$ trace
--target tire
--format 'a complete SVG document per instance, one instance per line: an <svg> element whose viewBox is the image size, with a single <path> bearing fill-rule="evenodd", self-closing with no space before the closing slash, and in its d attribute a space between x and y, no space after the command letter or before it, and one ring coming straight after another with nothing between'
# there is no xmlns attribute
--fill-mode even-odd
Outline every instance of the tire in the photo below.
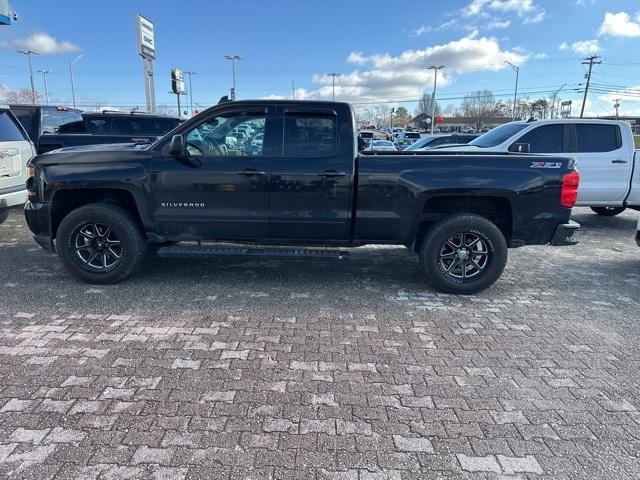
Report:
<svg viewBox="0 0 640 480"><path fill-rule="evenodd" d="M429 280L437 289L447 293L462 294L472 294L483 290L494 284L502 274L507 260L507 245L504 236L495 224L478 215L461 213L448 216L436 222L431 226L422 242L419 252L419 261Z"/></svg>
<svg viewBox="0 0 640 480"><path fill-rule="evenodd" d="M118 206L104 203L94 203L73 210L61 222L56 235L56 248L61 261L71 273L88 283L109 284L123 280L140 268L145 257L147 246L139 226L130 213Z"/></svg>
<svg viewBox="0 0 640 480"><path fill-rule="evenodd" d="M621 213L626 210L626 207L591 207L592 211L599 215L606 216L610 217L619 215Z"/></svg>
<svg viewBox="0 0 640 480"><path fill-rule="evenodd" d="M8 209L6 210L0 211L0 224L4 223L8 218L9 214L9 210Z"/></svg>

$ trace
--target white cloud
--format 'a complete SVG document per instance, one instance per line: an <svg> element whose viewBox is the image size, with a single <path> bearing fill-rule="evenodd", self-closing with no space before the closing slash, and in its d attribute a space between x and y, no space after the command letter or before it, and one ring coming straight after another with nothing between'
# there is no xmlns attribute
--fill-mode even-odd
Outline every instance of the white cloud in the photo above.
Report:
<svg viewBox="0 0 640 480"><path fill-rule="evenodd" d="M585 55L596 53L602 51L601 47L597 39L591 39L593 40L577 41L570 44L564 42L559 45L559 50L571 50L578 54Z"/></svg>
<svg viewBox="0 0 640 480"><path fill-rule="evenodd" d="M475 32L467 36L441 45L433 46L418 50L407 50L394 57L387 53L366 56L360 52L353 52L348 58L367 68L354 70L336 78L336 99L359 102L376 102L393 99L418 99L425 89L430 89L433 83L433 71L427 68L431 65L443 65L447 67L438 73L438 86L445 87L451 84L454 75L480 71L496 71L506 68L505 60L521 65L530 55L510 50L502 50L496 38L480 37ZM323 74L315 74L311 80L319 87L314 90L296 90L296 99L330 99L332 95L332 79Z"/></svg>
<svg viewBox="0 0 640 480"><path fill-rule="evenodd" d="M612 102L618 99L625 100L631 102L640 102L640 86L633 86L630 87L611 92L600 96L601 99L607 101Z"/></svg>
<svg viewBox="0 0 640 480"><path fill-rule="evenodd" d="M593 5L598 1L596 0L576 0L576 5L581 6L589 6Z"/></svg>
<svg viewBox="0 0 640 480"><path fill-rule="evenodd" d="M349 63L362 64L366 62L366 60L363 55L364 54L360 51L356 52L351 52L347 58L347 62Z"/></svg>
<svg viewBox="0 0 640 480"><path fill-rule="evenodd" d="M487 24L486 28L491 29L504 29L509 27L512 21L508 20L501 21L499 20L494 20L496 21L492 21Z"/></svg>
<svg viewBox="0 0 640 480"><path fill-rule="evenodd" d="M463 16L468 17L472 17L477 16L486 17L489 13L514 14L523 19L523 23L537 23L543 20L545 15L545 10L534 2L534 0L472 0L462 11Z"/></svg>
<svg viewBox="0 0 640 480"><path fill-rule="evenodd" d="M416 29L411 32L411 36L416 37L421 36L427 33L443 31L459 26L457 19L452 19L448 21L441 24L436 27L423 25Z"/></svg>
<svg viewBox="0 0 640 480"><path fill-rule="evenodd" d="M640 37L640 14L636 16L636 21L633 21L630 15L625 12L614 13L606 12L603 22L600 27L599 32L600 36L605 35L623 37Z"/></svg>
<svg viewBox="0 0 640 480"><path fill-rule="evenodd" d="M67 41L59 41L47 33L43 32L37 32L25 38L20 38L2 42L0 44L0 48L13 48L25 50L31 50L41 54L58 54L74 52L79 50L79 47L72 43Z"/></svg>

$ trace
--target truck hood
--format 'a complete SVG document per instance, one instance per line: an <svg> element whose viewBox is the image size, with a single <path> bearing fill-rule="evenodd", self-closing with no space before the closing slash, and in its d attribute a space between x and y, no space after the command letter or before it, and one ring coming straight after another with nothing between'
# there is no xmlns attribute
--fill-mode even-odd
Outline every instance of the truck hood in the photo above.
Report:
<svg viewBox="0 0 640 480"><path fill-rule="evenodd" d="M46 165L75 164L85 163L89 164L100 163L116 163L142 161L151 157L151 152L145 147L137 146L131 142L127 144L109 144L91 145L68 147L55 150L34 157L31 161L32 164L46 166Z"/></svg>

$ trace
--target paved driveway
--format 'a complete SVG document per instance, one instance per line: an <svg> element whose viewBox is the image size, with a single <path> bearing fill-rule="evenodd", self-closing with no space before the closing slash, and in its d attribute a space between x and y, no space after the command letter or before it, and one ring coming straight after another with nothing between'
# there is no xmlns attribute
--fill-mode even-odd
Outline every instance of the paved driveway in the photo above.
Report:
<svg viewBox="0 0 640 480"><path fill-rule="evenodd" d="M635 212L607 219L578 208L573 218L583 224L578 247L530 247L512 251L505 275L495 287L476 296L462 297L438 294L424 281L413 257L399 248L362 248L346 262L282 261L220 257L209 262L159 259L130 281L114 286L88 286L68 276L55 256L44 253L32 241L18 211L0 229L0 478L167 478L245 479L266 478L355 480L453 478L635 479L640 477L640 250L633 241Z"/></svg>

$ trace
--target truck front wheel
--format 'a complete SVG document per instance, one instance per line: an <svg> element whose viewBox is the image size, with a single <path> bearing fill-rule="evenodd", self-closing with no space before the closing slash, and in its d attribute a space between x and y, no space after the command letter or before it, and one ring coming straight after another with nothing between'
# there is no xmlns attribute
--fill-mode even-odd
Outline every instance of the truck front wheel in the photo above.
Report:
<svg viewBox="0 0 640 480"><path fill-rule="evenodd" d="M420 247L419 260L430 282L438 289L447 293L470 294L484 290L496 282L503 272L507 259L507 245L503 234L495 224L476 214L454 214L435 222L429 229Z"/></svg>
<svg viewBox="0 0 640 480"><path fill-rule="evenodd" d="M125 210L118 206L104 203L94 203L73 210L61 222L56 235L56 249L63 264L76 276L89 283L106 284L115 283L126 278L139 268L144 258L146 250L146 243L138 225L132 216Z"/></svg>
<svg viewBox="0 0 640 480"><path fill-rule="evenodd" d="M618 215L627 209L625 208L627 207L591 207L591 210L595 212L596 214L604 216L614 216Z"/></svg>

